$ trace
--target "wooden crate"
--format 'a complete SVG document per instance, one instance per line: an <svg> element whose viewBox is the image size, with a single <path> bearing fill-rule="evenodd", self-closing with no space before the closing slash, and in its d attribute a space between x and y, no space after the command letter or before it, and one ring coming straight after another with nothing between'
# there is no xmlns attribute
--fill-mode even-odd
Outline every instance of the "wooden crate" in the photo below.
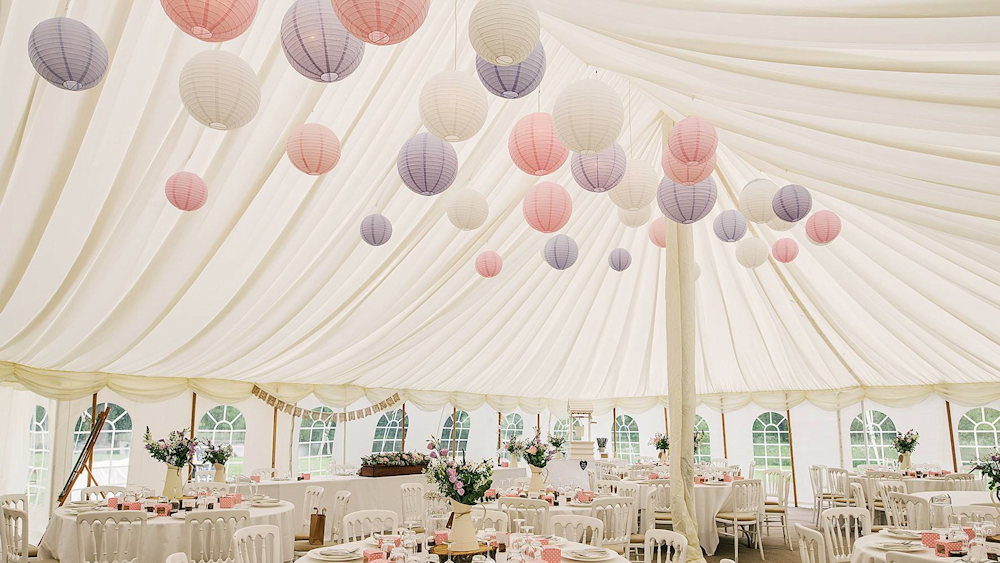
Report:
<svg viewBox="0 0 1000 563"><path fill-rule="evenodd" d="M426 465L400 466L376 466L370 465L360 467L359 476L370 477L380 477L421 474L427 466Z"/></svg>

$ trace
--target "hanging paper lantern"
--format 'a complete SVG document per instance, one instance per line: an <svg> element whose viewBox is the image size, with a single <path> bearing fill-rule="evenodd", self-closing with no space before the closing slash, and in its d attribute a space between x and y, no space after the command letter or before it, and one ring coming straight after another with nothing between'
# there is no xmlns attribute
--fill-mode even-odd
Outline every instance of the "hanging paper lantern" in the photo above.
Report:
<svg viewBox="0 0 1000 563"><path fill-rule="evenodd" d="M621 146L616 142L603 150L594 154L582 155L575 152L571 158L571 171L578 185L589 192L599 193L609 191L618 185L624 176L626 165L626 156Z"/></svg>
<svg viewBox="0 0 1000 563"><path fill-rule="evenodd" d="M332 6L330 0L296 0L285 14L281 26L281 44L287 60L296 71L313 81L325 83L335 82L347 77L358 68L364 53L364 43L349 33L337 18Z"/></svg>
<svg viewBox="0 0 1000 563"><path fill-rule="evenodd" d="M630 254L625 248L617 248L612 250L609 256L609 264L614 271L622 272L630 266L632 259Z"/></svg>
<svg viewBox="0 0 1000 563"><path fill-rule="evenodd" d="M827 210L821 210L810 216L806 223L806 233L810 241L819 245L824 245L830 243L840 234L842 226L841 220L838 215L831 211Z"/></svg>
<svg viewBox="0 0 1000 563"><path fill-rule="evenodd" d="M662 213L673 221L683 224L689 224L704 218L714 206L717 196L717 190L714 180L710 177L691 185L680 184L667 177L663 177L657 190L657 201Z"/></svg>
<svg viewBox="0 0 1000 563"><path fill-rule="evenodd" d="M566 235L562 234L557 234L546 242L543 253L546 261L550 266L558 270L564 270L572 266L577 261L579 250L577 244L573 239Z"/></svg>
<svg viewBox="0 0 1000 563"><path fill-rule="evenodd" d="M737 261L746 268L755 268L765 263L769 253L769 249L766 243L758 238L752 237L739 241L736 246L736 253Z"/></svg>
<svg viewBox="0 0 1000 563"><path fill-rule="evenodd" d="M379 246L388 242L392 234L392 227L390 221L382 215L378 214L373 214L364 218L361 224L361 235L364 241L370 245L375 246Z"/></svg>
<svg viewBox="0 0 1000 563"><path fill-rule="evenodd" d="M724 242L735 242L739 240L746 234L748 226L746 219L739 211L733 210L726 210L719 214L714 221L713 225L714 231L717 237Z"/></svg>
<svg viewBox="0 0 1000 563"><path fill-rule="evenodd" d="M696 116L691 116L680 121L672 128L668 136L668 150L679 162L691 165L706 163L709 158L715 154L718 141L716 130L707 120Z"/></svg>
<svg viewBox="0 0 1000 563"><path fill-rule="evenodd" d="M482 127L486 119L488 102L485 94L472 77L460 71L443 71L430 78L421 91L419 98L419 109L423 125L436 137L451 142L463 141L475 135Z"/></svg>
<svg viewBox="0 0 1000 563"><path fill-rule="evenodd" d="M453 146L425 132L416 135L404 143L397 156L397 170L405 185L417 194L428 196L439 194L452 185L457 176L458 168L458 158Z"/></svg>
<svg viewBox="0 0 1000 563"><path fill-rule="evenodd" d="M512 160L519 169L531 175L542 176L556 171L565 161L569 154L568 149L556 138L552 125L551 115L546 113L531 113L519 120L512 129L509 136L508 147Z"/></svg>
<svg viewBox="0 0 1000 563"><path fill-rule="evenodd" d="M798 254L799 250L797 243L792 238L781 238L774 243L772 247L772 254L775 259L783 263L788 263L795 259Z"/></svg>
<svg viewBox="0 0 1000 563"><path fill-rule="evenodd" d="M768 227L775 231L788 231L794 227L799 223L785 221L776 215L766 222Z"/></svg>
<svg viewBox="0 0 1000 563"><path fill-rule="evenodd" d="M223 42L237 37L247 30L253 21L258 7L258 0L161 0L161 4L168 17L186 34L207 42Z"/></svg>
<svg viewBox="0 0 1000 563"><path fill-rule="evenodd" d="M546 57L542 43L538 42L529 56L519 63L507 66L501 66L493 64L478 56L476 62L477 73L481 81L488 91L497 96L507 99L515 99L522 98L536 89L544 76L546 65Z"/></svg>
<svg viewBox="0 0 1000 563"><path fill-rule="evenodd" d="M428 13L430 0L332 0L333 7L339 20L350 33L365 42L377 45L394 45L412 36L423 23Z"/></svg>
<svg viewBox="0 0 1000 563"><path fill-rule="evenodd" d="M771 180L761 179L753 179L745 186L739 197L739 209L746 219L755 223L765 223L775 216L772 206L772 201L779 188Z"/></svg>
<svg viewBox="0 0 1000 563"><path fill-rule="evenodd" d="M207 186L201 177L189 172L178 172L168 178L165 185L165 192L167 200L175 207L183 211L193 211L202 207L207 200L208 195Z"/></svg>
<svg viewBox="0 0 1000 563"><path fill-rule="evenodd" d="M661 163L665 173L671 180L681 184L693 184L704 180L710 176L714 170L716 165L716 154L711 155L704 163L688 164L679 161L670 153L668 148L664 148Z"/></svg>
<svg viewBox="0 0 1000 563"><path fill-rule="evenodd" d="M796 222L806 217L811 209L812 205L812 198L810 193L805 187L795 184L790 184L781 188L772 198L772 208L776 216L785 221L792 222Z"/></svg>
<svg viewBox="0 0 1000 563"><path fill-rule="evenodd" d="M43 21L34 27L29 36L28 45L28 53L31 64L42 78L59 88L72 91L86 90L95 86L101 81L108 67L109 54L101 38L87 25L77 20L64 17L55 17Z"/></svg>
<svg viewBox="0 0 1000 563"><path fill-rule="evenodd" d="M657 182L657 177L652 167L648 164L639 160L629 160L626 165L626 169L622 180L616 187L609 191L610 198L614 204L620 208L631 210L635 210L649 205L656 196Z"/></svg>
<svg viewBox="0 0 1000 563"><path fill-rule="evenodd" d="M663 220L658 218L651 222L648 228L647 234L652 243L661 248L666 248L665 231L665 225Z"/></svg>
<svg viewBox="0 0 1000 563"><path fill-rule="evenodd" d="M595 79L586 79L574 83L563 90L556 100L553 113L554 127L559 139L570 149L584 155L594 154L603 150L616 141L621 131L624 121L624 111L620 97L611 87Z"/></svg>
<svg viewBox="0 0 1000 563"><path fill-rule="evenodd" d="M190 59L181 70L179 84L181 99L191 115L203 124L217 130L232 130L243 126L253 119L260 105L261 91L256 75L250 65L234 54L219 50L200 52Z"/></svg>
<svg viewBox="0 0 1000 563"><path fill-rule="evenodd" d="M572 212L572 200L568 192L561 186L553 182L542 182L529 189L524 199L522 207L525 218L531 227L541 232L546 233L557 231L567 224Z"/></svg>
<svg viewBox="0 0 1000 563"><path fill-rule="evenodd" d="M458 228L466 231L476 229L483 225L488 217L489 211L488 204L484 196L472 190L464 189L454 195L447 208L447 215L452 224Z"/></svg>
<svg viewBox="0 0 1000 563"><path fill-rule="evenodd" d="M475 266L477 271L482 277L491 278L499 274L502 268L502 260L499 254L493 251L485 251L476 257Z"/></svg>
<svg viewBox="0 0 1000 563"><path fill-rule="evenodd" d="M332 130L320 124L312 123L307 123L293 130L289 135L286 141L286 154L294 166L301 171L311 175L322 175L333 169L339 161L341 153L341 146L339 140Z"/></svg>
<svg viewBox="0 0 1000 563"><path fill-rule="evenodd" d="M539 40L541 26L537 12L529 0L479 0L471 12L469 23L469 39L475 51L485 60L495 65L506 66L517 64L527 59Z"/></svg>
<svg viewBox="0 0 1000 563"><path fill-rule="evenodd" d="M618 208L618 215L621 222L628 227L639 227L645 224L650 218L652 214L651 204L635 210L627 210L622 208Z"/></svg>

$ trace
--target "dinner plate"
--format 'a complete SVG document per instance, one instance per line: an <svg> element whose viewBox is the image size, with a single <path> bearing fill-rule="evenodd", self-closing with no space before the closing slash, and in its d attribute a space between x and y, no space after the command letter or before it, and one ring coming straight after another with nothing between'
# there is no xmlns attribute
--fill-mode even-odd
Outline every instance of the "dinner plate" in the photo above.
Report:
<svg viewBox="0 0 1000 563"><path fill-rule="evenodd" d="M909 530L900 530L883 528L879 533L891 538L905 540L915 540L913 541L921 540L922 536L920 532Z"/></svg>
<svg viewBox="0 0 1000 563"><path fill-rule="evenodd" d="M321 547L307 552L310 556L323 561L339 562L350 561L361 559L363 555L360 549Z"/></svg>
<svg viewBox="0 0 1000 563"><path fill-rule="evenodd" d="M589 508L593 505L590 503L583 503L575 501L570 501L572 502L567 503L567 505L573 507Z"/></svg>
<svg viewBox="0 0 1000 563"><path fill-rule="evenodd" d="M253 501L251 504L252 507L265 508L269 508L276 507L281 505L281 500L270 500L268 501Z"/></svg>
<svg viewBox="0 0 1000 563"><path fill-rule="evenodd" d="M884 542L873 542L871 545L877 549L885 551L911 552L920 551L925 549L921 542L917 541L908 541L904 542L896 541L886 541Z"/></svg>
<svg viewBox="0 0 1000 563"><path fill-rule="evenodd" d="M96 501L72 501L66 503L65 502L66 506L75 507L84 507L95 506L100 503Z"/></svg>
<svg viewBox="0 0 1000 563"><path fill-rule="evenodd" d="M706 482L705 485L714 486L727 486L731 484L730 482Z"/></svg>
<svg viewBox="0 0 1000 563"><path fill-rule="evenodd" d="M570 560L586 562L595 561L604 561L612 558L616 556L614 552L605 548L588 548L586 549L579 549L565 550L561 553L563 557Z"/></svg>

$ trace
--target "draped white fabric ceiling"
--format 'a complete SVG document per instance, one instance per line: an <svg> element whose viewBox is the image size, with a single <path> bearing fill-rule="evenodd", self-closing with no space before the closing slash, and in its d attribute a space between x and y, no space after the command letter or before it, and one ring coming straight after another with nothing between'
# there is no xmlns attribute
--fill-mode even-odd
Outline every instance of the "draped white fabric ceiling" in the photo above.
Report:
<svg viewBox="0 0 1000 563"><path fill-rule="evenodd" d="M323 86L298 75L281 54L278 29L291 0L264 0L250 30L220 48L239 54L257 71L263 90L262 108L250 124L229 134L210 130L191 118L181 104L176 83L181 67L196 52L217 47L182 34L155 1L16 0L0 6L0 102L0 361L55 370L476 393L559 399L661 396L667 393L662 250L649 243L645 228L624 228L609 197L580 190L565 166L549 178L570 189L575 211L564 232L578 240L582 257L564 273L549 268L540 253L547 236L528 228L519 207L526 190L538 181L512 166L506 135L518 118L535 110L550 111L561 88L595 74L618 91L632 116L619 141L629 155L659 167L663 123L698 114L717 126L719 200L710 217L696 225L698 391L705 394L1000 381L1000 4L972 0L675 0L537 0L549 64L539 93L514 102L491 97L487 123L476 137L457 145L460 179L443 195L425 199L403 186L395 169L396 151L421 128L416 96L427 77L453 67L453 2L434 0L426 24L410 39L394 47L368 46L360 68L343 82ZM809 187L817 209L833 209L845 222L842 236L826 248L809 244L801 224L788 232L802 248L797 261L747 271L710 231L716 214L736 207L740 188L756 176ZM86 92L63 92L40 80L27 59L27 35L40 20L64 14L89 24L106 42L113 63L101 86ZM317 179L298 172L284 156L285 136L302 122L323 122L341 137L344 155L336 169ZM199 173L209 185L209 201L200 211L185 214L170 206L162 193L165 179L180 169ZM464 188L479 191L490 201L490 220L476 232L459 232L443 215L449 198ZM393 239L383 247L368 247L357 233L362 217L379 211L393 221ZM466 37L471 0L458 1L458 68L473 74L475 55ZM478 277L472 261L484 249L503 255L503 273L493 280ZM621 245L635 260L623 274L608 268L607 253ZM770 243L785 235L754 224L754 233Z"/></svg>

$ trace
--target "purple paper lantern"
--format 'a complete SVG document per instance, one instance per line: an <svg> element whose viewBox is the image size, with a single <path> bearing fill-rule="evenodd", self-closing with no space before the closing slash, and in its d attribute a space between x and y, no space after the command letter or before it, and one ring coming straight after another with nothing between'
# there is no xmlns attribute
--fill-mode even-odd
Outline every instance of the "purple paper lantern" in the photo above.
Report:
<svg viewBox="0 0 1000 563"><path fill-rule="evenodd" d="M354 72L360 64L364 53L364 42L351 35L339 21L330 0L296 0L286 13L282 21L280 34L281 44L287 60L296 71L313 81L327 83L339 81Z"/></svg>
<svg viewBox="0 0 1000 563"><path fill-rule="evenodd" d="M404 143L398 154L397 161L397 169L405 185L417 194L428 196L437 195L451 186L457 177L458 163L457 153L451 144L425 132L418 134Z"/></svg>
<svg viewBox="0 0 1000 563"><path fill-rule="evenodd" d="M527 58L518 64L507 66L498 66L490 63L478 55L476 61L477 74L483 84L489 92L501 98L510 99L522 98L536 89L540 83L544 75L546 63L545 51L540 41Z"/></svg>
<svg viewBox="0 0 1000 563"><path fill-rule="evenodd" d="M378 214L372 214L363 219L361 226L361 235L365 242L373 246L379 246L388 242L392 234L392 227L390 221L382 215Z"/></svg>
<svg viewBox="0 0 1000 563"><path fill-rule="evenodd" d="M102 79L108 67L109 56L106 48L100 37L87 25L77 20L64 17L54 17L41 22L30 33L28 44L28 53L30 61L35 69L45 80L61 89L73 91L85 90L96 86Z"/></svg>
<svg viewBox="0 0 1000 563"><path fill-rule="evenodd" d="M577 244L573 239L566 235L562 234L558 234L548 240L544 248L544 257L547 263L556 270L564 270L572 266L577 261L579 250Z"/></svg>
<svg viewBox="0 0 1000 563"><path fill-rule="evenodd" d="M612 250L609 256L609 264L614 271L622 272L630 266L632 259L630 254L625 248L617 248Z"/></svg>
<svg viewBox="0 0 1000 563"><path fill-rule="evenodd" d="M772 202L772 208L776 215L784 221L793 222L799 221L807 216L811 209L812 203L812 198L810 193L807 189L800 185L794 184L789 184L780 189L773 197Z"/></svg>
<svg viewBox="0 0 1000 563"><path fill-rule="evenodd" d="M724 242L735 242L739 240L746 234L748 226L746 218L737 210L726 210L719 214L716 218L713 225L716 236Z"/></svg>
<svg viewBox="0 0 1000 563"><path fill-rule="evenodd" d="M665 176L660 182L657 192L657 201L662 213L677 223L686 224L692 223L705 217L715 204L717 197L717 189L714 180L710 177L690 185L680 184Z"/></svg>
<svg viewBox="0 0 1000 563"><path fill-rule="evenodd" d="M571 158L571 170L574 178L580 187L590 192L601 193L609 191L620 183L625 174L626 162L625 152L619 144L616 142L605 149L595 154L583 155L574 152Z"/></svg>

